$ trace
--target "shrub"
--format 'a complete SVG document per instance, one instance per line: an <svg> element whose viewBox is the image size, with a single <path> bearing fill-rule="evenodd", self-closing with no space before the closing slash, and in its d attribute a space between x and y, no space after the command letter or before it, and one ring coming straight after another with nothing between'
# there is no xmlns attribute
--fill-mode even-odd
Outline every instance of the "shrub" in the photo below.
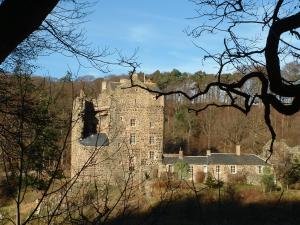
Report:
<svg viewBox="0 0 300 225"><path fill-rule="evenodd" d="M261 181L263 186L264 186L264 191L267 192L273 191L276 190L275 179L274 181L274 176L270 174L271 175L264 174L262 177Z"/></svg>
<svg viewBox="0 0 300 225"><path fill-rule="evenodd" d="M221 188L223 186L224 182L220 180L218 181L210 174L212 173L208 173L207 176L207 178L205 184L210 188L215 188L215 189L220 187Z"/></svg>
<svg viewBox="0 0 300 225"><path fill-rule="evenodd" d="M237 191L234 185L230 184L228 184L225 189L225 196L227 200L232 202L237 201L241 200L240 199L239 193Z"/></svg>
<svg viewBox="0 0 300 225"><path fill-rule="evenodd" d="M189 164L181 160L182 161L177 161L174 165L174 172L176 172L179 179L187 179L189 176L189 171L188 173L189 168Z"/></svg>

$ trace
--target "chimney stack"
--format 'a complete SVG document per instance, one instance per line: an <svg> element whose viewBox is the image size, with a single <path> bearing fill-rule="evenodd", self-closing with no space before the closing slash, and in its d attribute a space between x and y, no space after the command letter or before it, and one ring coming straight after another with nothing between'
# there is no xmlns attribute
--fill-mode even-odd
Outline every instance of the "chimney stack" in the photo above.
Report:
<svg viewBox="0 0 300 225"><path fill-rule="evenodd" d="M236 155L240 156L241 152L240 154L240 145L236 145Z"/></svg>
<svg viewBox="0 0 300 225"><path fill-rule="evenodd" d="M211 150L208 149L206 154L207 156L211 156Z"/></svg>
<svg viewBox="0 0 300 225"><path fill-rule="evenodd" d="M182 149L180 148L178 156L180 160L181 159L182 160L184 156L183 153Z"/></svg>

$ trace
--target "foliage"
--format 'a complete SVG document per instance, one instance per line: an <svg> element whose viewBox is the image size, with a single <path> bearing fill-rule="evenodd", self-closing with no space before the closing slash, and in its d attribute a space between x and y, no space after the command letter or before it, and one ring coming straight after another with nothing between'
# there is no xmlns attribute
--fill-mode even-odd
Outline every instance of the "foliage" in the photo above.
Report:
<svg viewBox="0 0 300 225"><path fill-rule="evenodd" d="M216 189L217 188L221 188L224 184L224 182L220 180L219 181L213 177L211 173L209 172L208 171L206 180L205 185L206 185L210 188Z"/></svg>
<svg viewBox="0 0 300 225"><path fill-rule="evenodd" d="M177 161L174 165L174 172L177 173L178 178L181 179L185 179L189 178L189 164L181 160Z"/></svg>
<svg viewBox="0 0 300 225"><path fill-rule="evenodd" d="M270 167L266 166L263 169L263 174L261 178L261 182L264 188L265 192L268 192L276 190L275 180L274 175L273 175Z"/></svg>
<svg viewBox="0 0 300 225"><path fill-rule="evenodd" d="M285 176L284 177L284 182L288 185L294 184L300 181L300 162L297 160L292 161L294 162L290 162L289 168L286 172Z"/></svg>

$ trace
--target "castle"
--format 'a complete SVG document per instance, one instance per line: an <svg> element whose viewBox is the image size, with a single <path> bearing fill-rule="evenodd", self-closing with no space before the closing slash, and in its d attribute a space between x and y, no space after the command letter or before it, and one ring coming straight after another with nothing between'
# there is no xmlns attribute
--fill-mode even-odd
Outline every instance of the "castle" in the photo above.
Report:
<svg viewBox="0 0 300 225"><path fill-rule="evenodd" d="M71 138L71 177L79 175L81 180L87 180L96 179L103 182L119 182L130 174L133 177L141 181L153 176L157 176L159 166L162 162L163 143L164 101L163 97L156 99L156 96L143 89L137 87L131 88L131 82L143 87L152 89L157 88L155 84L151 82L143 82L138 79L137 75L133 75L132 80L126 79L121 79L120 82L112 82L102 81L102 87L101 94L95 99L91 99L85 96L83 92L73 101L73 120Z"/></svg>
<svg viewBox="0 0 300 225"><path fill-rule="evenodd" d="M264 167L272 167L264 159L252 154L241 154L239 145L236 149L236 153L210 153L209 149L206 156L184 156L182 151L177 154L163 154L164 107L164 96L158 97L145 89L158 90L156 85L150 81L144 82L140 81L137 75L133 75L132 80L122 79L118 82L110 82L102 81L102 87L101 94L95 99L87 98L83 92L73 101L73 119L71 139L71 178L79 174L80 180L87 181L95 180L103 182L118 183L130 177L140 182L152 177L160 177L164 174L174 175L174 167L177 162L183 162L189 164L190 179L195 180L198 173L212 174L217 179L228 181L243 176L246 183L259 184L262 176ZM132 88L132 84L138 85Z"/></svg>

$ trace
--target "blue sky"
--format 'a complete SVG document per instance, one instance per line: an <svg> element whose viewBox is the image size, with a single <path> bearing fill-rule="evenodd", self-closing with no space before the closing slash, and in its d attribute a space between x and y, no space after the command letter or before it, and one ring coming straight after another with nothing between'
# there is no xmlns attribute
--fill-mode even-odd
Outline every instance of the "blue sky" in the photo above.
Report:
<svg viewBox="0 0 300 225"><path fill-rule="evenodd" d="M137 61L142 64L138 70L148 73L153 72L158 69L162 71L169 71L175 68L187 72L194 72L201 70L211 72L216 69L209 64L204 66L202 60L203 53L200 49L196 48L191 39L183 31L186 27L195 25L197 21L188 19L187 18L195 15L194 4L186 0L154 0L150 1L142 0L100 0L94 8L94 12L86 19L90 20L83 25L85 30L88 42L93 43L93 46L101 48L107 46L112 49L120 49L124 55L130 55L137 48ZM78 63L73 59L54 54L50 56L40 57L37 62L39 68L36 73L42 75L60 77L64 75L68 69L79 75L89 75L102 76L107 75L98 71L94 68L83 68L82 66L78 72ZM217 47L215 39L202 37L199 43L206 46L208 45ZM111 74L126 74L129 69L117 67L111 67Z"/></svg>

